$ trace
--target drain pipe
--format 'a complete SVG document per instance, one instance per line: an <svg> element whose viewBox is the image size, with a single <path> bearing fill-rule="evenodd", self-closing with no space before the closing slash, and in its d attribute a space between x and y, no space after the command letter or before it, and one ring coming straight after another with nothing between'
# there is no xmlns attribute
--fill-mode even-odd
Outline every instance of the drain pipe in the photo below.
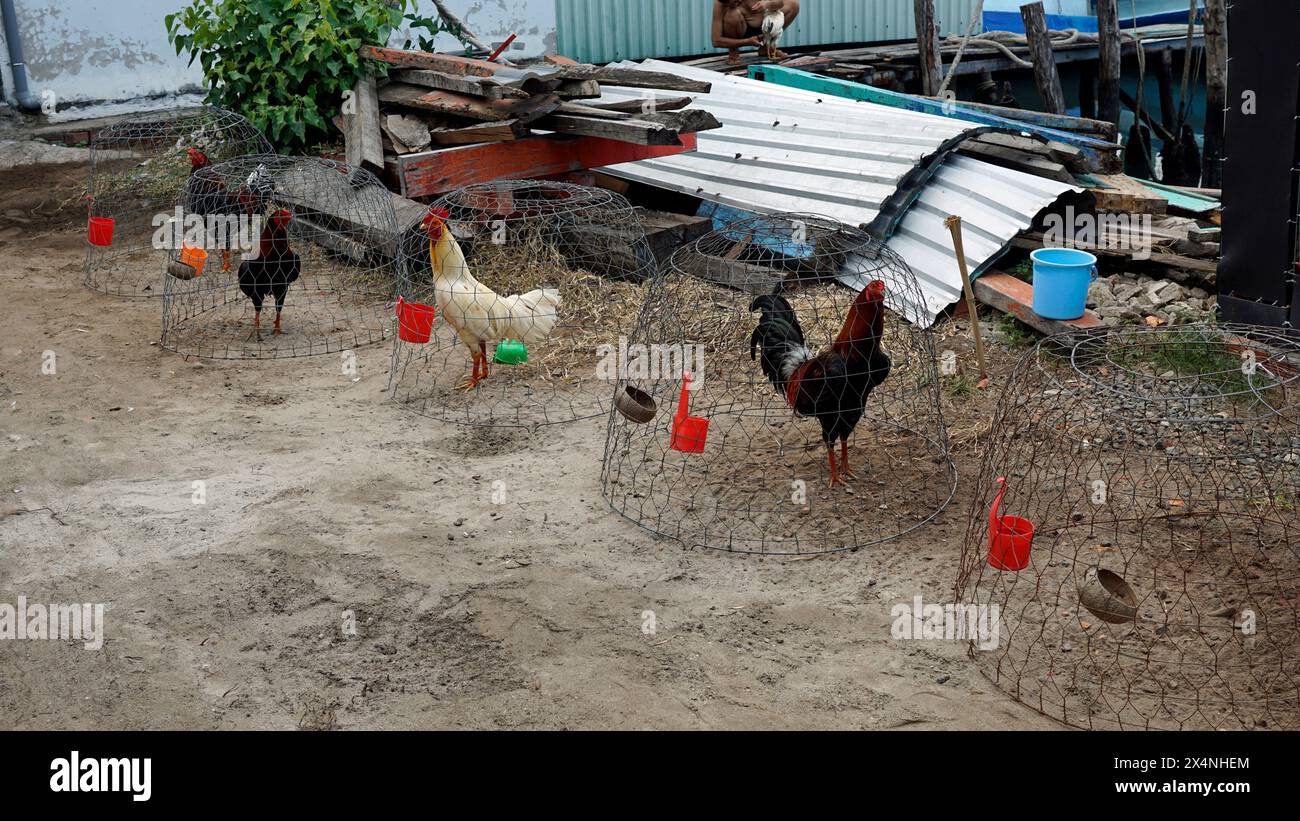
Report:
<svg viewBox="0 0 1300 821"><path fill-rule="evenodd" d="M41 110L41 100L30 91L25 65L14 0L0 0L0 12L3 16L3 25L13 76L14 95L20 108L26 111L32 112Z"/></svg>

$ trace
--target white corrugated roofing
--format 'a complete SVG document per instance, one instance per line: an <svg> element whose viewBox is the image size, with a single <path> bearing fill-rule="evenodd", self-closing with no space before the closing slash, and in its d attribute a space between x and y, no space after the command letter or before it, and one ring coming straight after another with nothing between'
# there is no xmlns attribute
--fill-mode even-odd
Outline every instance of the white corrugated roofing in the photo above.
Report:
<svg viewBox="0 0 1300 821"><path fill-rule="evenodd" d="M623 178L688 193L710 201L761 213L800 212L821 214L849 224L867 226L880 217L882 208L903 186L908 196L907 176L952 141L980 126L954 119L859 102L662 61L622 64L712 82L709 94L689 94L720 121L722 128L699 133L697 152L612 166L602 170ZM960 278L943 218L952 213L963 217L966 256L972 272L981 272L1040 211L1075 187L963 157L948 156L894 229L888 245L906 260L918 278L927 307L910 318L927 325L961 294ZM603 87L605 102L645 96L681 97L681 92Z"/></svg>

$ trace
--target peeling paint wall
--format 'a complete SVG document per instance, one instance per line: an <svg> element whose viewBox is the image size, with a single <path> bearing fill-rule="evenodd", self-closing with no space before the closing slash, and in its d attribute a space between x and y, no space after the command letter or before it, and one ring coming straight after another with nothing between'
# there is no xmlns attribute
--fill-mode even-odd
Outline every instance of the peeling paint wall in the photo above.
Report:
<svg viewBox="0 0 1300 821"><path fill-rule="evenodd" d="M52 90L60 103L126 99L184 91L198 87L203 77L197 68L190 70L168 42L162 18L181 4L175 0L15 0L30 84L36 95Z"/></svg>
<svg viewBox="0 0 1300 821"><path fill-rule="evenodd" d="M518 37L504 56L514 59L555 53L556 35L556 15L555 0L449 0L448 7L460 16L467 28L488 44L495 45L503 42L513 31ZM441 35L436 44L443 50L456 50L460 48L456 40L447 35ZM437 12L430 0L420 0L420 12L426 16L435 17Z"/></svg>
<svg viewBox="0 0 1300 821"><path fill-rule="evenodd" d="M60 104L124 100L199 90L203 81L200 69L177 56L167 37L162 18L186 5L186 0L16 0L30 84L35 95L52 90ZM506 56L520 58L555 52L555 0L451 0L448 4L482 40L498 44L514 31L519 36ZM449 50L461 48L453 38L443 35L438 38L438 48ZM3 76L5 96L12 94L6 47ZM421 0L421 12L430 17L437 16L432 2ZM393 43L401 45L406 37L399 33Z"/></svg>

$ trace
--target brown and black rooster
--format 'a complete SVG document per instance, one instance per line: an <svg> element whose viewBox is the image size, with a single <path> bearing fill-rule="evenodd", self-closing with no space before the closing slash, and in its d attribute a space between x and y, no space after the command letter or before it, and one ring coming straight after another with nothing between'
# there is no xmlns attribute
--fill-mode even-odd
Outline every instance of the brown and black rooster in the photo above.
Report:
<svg viewBox="0 0 1300 821"><path fill-rule="evenodd" d="M287 227L293 215L288 210L280 209L271 215L261 235L258 257L242 261L238 274L239 289L253 302L254 312L253 335L260 341L260 315L265 297L270 294L274 299L276 310L273 334L281 334L281 314L290 285L299 278L301 271L301 259L289 246Z"/></svg>
<svg viewBox="0 0 1300 821"><path fill-rule="evenodd" d="M204 169L212 167L212 162L203 152L195 148L187 148L192 168L185 187L184 204L186 212L206 216L236 216L243 214L251 216L263 212L275 191L267 167L260 163L242 184L232 192L228 190L224 183L212 173L199 173ZM222 271L230 271L230 252L228 236L221 247Z"/></svg>
<svg viewBox="0 0 1300 821"><path fill-rule="evenodd" d="M821 425L830 467L830 487L845 483L845 477L855 477L848 464L847 441L863 415L866 401L871 391L889 376L892 361L882 348L885 284L875 279L854 298L841 331L828 349L816 354L806 346L803 333L791 304L780 294L761 295L752 301L750 311L761 311L760 321L751 336L751 360L761 347L760 363L763 372L798 415L817 418ZM840 441L840 462L837 467L834 451L835 440Z"/></svg>

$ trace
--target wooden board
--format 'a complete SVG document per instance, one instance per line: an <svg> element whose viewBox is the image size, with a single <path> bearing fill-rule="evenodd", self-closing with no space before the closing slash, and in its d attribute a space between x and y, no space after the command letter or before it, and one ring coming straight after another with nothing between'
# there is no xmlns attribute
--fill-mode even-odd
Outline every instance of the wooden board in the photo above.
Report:
<svg viewBox="0 0 1300 821"><path fill-rule="evenodd" d="M1162 216L1168 213L1168 201L1135 180L1123 174L1107 175L1097 174L1083 179L1094 198L1097 210L1147 214Z"/></svg>
<svg viewBox="0 0 1300 821"><path fill-rule="evenodd" d="M1074 184L1074 177L1063 165L1044 157L1018 150L971 140L959 146L958 153L1000 166L1069 184Z"/></svg>
<svg viewBox="0 0 1300 821"><path fill-rule="evenodd" d="M590 102L581 104L584 108L632 114L639 114L644 112L649 104L653 103L652 110L656 112L667 112L681 109L690 105L693 100L689 97L653 98L648 97L640 100L633 99L615 102L606 102L602 103Z"/></svg>
<svg viewBox="0 0 1300 821"><path fill-rule="evenodd" d="M491 143L397 157L389 161L389 166L405 197L418 197L438 195L465 185L502 179L523 179L549 177L586 169L677 154L697 149L694 134L682 134L680 146L643 146L597 137L560 138L535 136L508 143Z"/></svg>
<svg viewBox="0 0 1300 821"><path fill-rule="evenodd" d="M391 72L390 77L391 81L428 88L493 99L509 98L522 99L530 96L526 91L490 82L478 82L470 77L454 75L427 69L402 69Z"/></svg>
<svg viewBox="0 0 1300 821"><path fill-rule="evenodd" d="M561 98L568 100L573 99L593 99L598 98L602 95L600 84L594 80L564 80L557 84L555 91Z"/></svg>
<svg viewBox="0 0 1300 821"><path fill-rule="evenodd" d="M410 51L370 46L365 46L360 49L361 57L394 66L432 70L460 76L492 77L499 67L493 63L457 56L416 51Z"/></svg>
<svg viewBox="0 0 1300 821"><path fill-rule="evenodd" d="M444 91L430 90L409 84L394 82L381 87L378 92L379 101L424 111L484 122L496 122L506 120L516 120L526 124L556 110L561 102L560 98L553 94L535 96L524 99L505 99L491 100Z"/></svg>
<svg viewBox="0 0 1300 821"><path fill-rule="evenodd" d="M512 141L531 135L531 130L527 125L515 120L480 123L457 127L434 127L429 130L432 142L441 145L464 145L476 143Z"/></svg>
<svg viewBox="0 0 1300 821"><path fill-rule="evenodd" d="M639 208L646 238L656 258L665 263L677 249L700 238L712 228L712 220L707 217L680 214Z"/></svg>
<svg viewBox="0 0 1300 821"><path fill-rule="evenodd" d="M345 136L346 158L348 164L357 167L366 166L374 170L383 170L384 164L383 137L375 79L367 75L357 82L353 89L352 102L354 110L343 115L343 127Z"/></svg>
<svg viewBox="0 0 1300 821"><path fill-rule="evenodd" d="M1082 166L1082 153L1078 148L1055 141L1045 141L1026 136L995 132L981 135L975 140L978 142L1041 155L1068 168L1080 167L1080 170L1087 171Z"/></svg>
<svg viewBox="0 0 1300 821"><path fill-rule="evenodd" d="M658 72L606 66L575 65L562 67L558 75L567 80L593 80L599 83L625 87L646 88L687 92L708 93L711 89L711 83L689 79L665 72Z"/></svg>
<svg viewBox="0 0 1300 821"><path fill-rule="evenodd" d="M1032 308L1033 291L1032 286L1012 276L998 272L989 272L972 282L975 295L979 301L1014 317L1047 335L1102 327L1103 323L1095 314L1087 311L1081 319L1069 321L1047 319L1036 314Z"/></svg>
<svg viewBox="0 0 1300 821"><path fill-rule="evenodd" d="M634 115L629 115L613 112L595 112L597 116L581 116L579 108L570 107L567 111L560 111L535 122L536 127L561 133L610 138L642 145L681 145L679 134L696 132L721 127L714 116L701 109L689 109L684 111Z"/></svg>
<svg viewBox="0 0 1300 821"><path fill-rule="evenodd" d="M537 121L537 127L559 133L601 137L642 145L671 146L681 144L676 130L662 124L639 119L614 119L587 117L561 113L555 113Z"/></svg>

